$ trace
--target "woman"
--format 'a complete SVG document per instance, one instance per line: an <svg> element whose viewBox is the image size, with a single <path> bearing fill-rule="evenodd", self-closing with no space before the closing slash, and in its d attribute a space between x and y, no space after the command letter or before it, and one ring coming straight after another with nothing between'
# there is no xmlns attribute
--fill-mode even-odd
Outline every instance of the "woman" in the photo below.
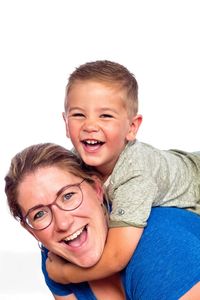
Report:
<svg viewBox="0 0 200 300"><path fill-rule="evenodd" d="M191 212L179 209L169 208L154 208L145 231L134 255L123 272L110 278L87 283L63 285L57 284L48 278L45 268L45 260L47 256L47 249L65 259L82 267L89 267L95 264L101 256L107 235L107 218L105 209L103 205L103 193L101 185L95 173L83 166L77 157L69 151L57 145L51 144L39 144L26 149L13 158L9 172L5 178L6 184L5 190L11 212L16 219L20 220L22 226L32 234L46 249L42 250L44 275L47 284L57 300L88 299L141 299L145 300L168 299L188 299L188 292L194 285L193 299L198 293L195 286L200 279L200 220L199 216Z"/></svg>

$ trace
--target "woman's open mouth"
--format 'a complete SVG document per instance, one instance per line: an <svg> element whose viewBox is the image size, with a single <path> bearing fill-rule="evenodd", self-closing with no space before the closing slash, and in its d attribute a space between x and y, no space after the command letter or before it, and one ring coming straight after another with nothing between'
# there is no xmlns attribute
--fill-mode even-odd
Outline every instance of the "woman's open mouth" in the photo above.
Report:
<svg viewBox="0 0 200 300"><path fill-rule="evenodd" d="M68 236L60 242L63 242L69 246L74 247L79 247L86 241L87 237L87 225L83 227L78 230L72 234Z"/></svg>

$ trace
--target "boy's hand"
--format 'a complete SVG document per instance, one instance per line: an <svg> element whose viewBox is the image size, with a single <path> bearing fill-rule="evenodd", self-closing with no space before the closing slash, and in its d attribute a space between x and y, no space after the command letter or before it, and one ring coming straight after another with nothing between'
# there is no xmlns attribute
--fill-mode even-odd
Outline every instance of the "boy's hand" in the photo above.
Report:
<svg viewBox="0 0 200 300"><path fill-rule="evenodd" d="M66 269L68 263L70 266L70 263L69 263L57 255L51 252L49 252L48 255L48 257L46 261L46 269L50 278L55 281L63 284L67 284L71 282L66 278L66 274L64 275L65 277L63 278L63 268Z"/></svg>

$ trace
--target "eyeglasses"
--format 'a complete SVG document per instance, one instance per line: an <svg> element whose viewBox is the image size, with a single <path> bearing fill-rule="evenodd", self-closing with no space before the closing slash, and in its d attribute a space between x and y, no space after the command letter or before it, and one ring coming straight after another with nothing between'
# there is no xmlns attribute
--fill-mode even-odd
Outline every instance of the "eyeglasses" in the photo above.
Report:
<svg viewBox="0 0 200 300"><path fill-rule="evenodd" d="M83 195L82 190L80 186L85 179L83 179L80 183L71 185L68 185L64 187L59 191L57 196L56 198L51 204L47 205L39 205L29 209L28 213L23 217L22 221L31 228L35 230L42 230L47 228L51 223L53 219L53 215L52 206L55 205L60 209L64 211L72 211L79 207L82 203L83 199Z"/></svg>

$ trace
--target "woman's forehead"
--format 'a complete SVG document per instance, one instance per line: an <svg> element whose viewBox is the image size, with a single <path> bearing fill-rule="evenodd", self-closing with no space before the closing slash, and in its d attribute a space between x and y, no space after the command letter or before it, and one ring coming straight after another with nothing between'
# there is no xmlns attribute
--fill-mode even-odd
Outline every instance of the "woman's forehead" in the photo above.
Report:
<svg viewBox="0 0 200 300"><path fill-rule="evenodd" d="M74 184L71 181L79 179L80 178L69 171L71 170L68 170L56 165L51 165L53 166L49 166L41 167L27 174L22 181L22 183L35 182L46 182L52 180L64 180L69 182L69 184Z"/></svg>
<svg viewBox="0 0 200 300"><path fill-rule="evenodd" d="M58 191L64 186L79 183L81 179L73 174L58 167L46 167L40 168L33 172L26 175L21 182L18 187L18 201L21 207L25 207L29 206L28 208L37 204L41 202L42 203L46 201L54 199L56 196Z"/></svg>

